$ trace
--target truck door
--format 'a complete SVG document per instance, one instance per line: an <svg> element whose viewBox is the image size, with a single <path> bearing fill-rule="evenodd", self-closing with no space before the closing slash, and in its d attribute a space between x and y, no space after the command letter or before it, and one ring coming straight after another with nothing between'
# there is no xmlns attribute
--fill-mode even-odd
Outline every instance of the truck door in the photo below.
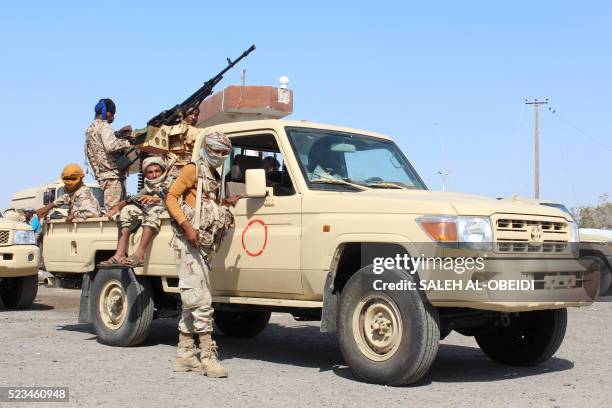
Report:
<svg viewBox="0 0 612 408"><path fill-rule="evenodd" d="M273 189L273 196L265 198L242 198L235 207L235 227L229 231L214 259L212 284L218 297L223 295L265 297L269 294L302 294L302 288L300 264L301 214L301 196L295 191L291 176L284 164L284 156L277 141L277 136L271 131L268 133L230 135L234 147L229 160L224 168L226 196L244 192L246 170L256 168L266 168L267 186Z"/></svg>

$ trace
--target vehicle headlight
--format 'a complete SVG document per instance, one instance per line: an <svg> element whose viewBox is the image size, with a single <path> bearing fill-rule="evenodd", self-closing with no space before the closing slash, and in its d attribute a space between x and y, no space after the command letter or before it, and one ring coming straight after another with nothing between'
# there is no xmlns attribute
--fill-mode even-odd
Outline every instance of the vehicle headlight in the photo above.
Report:
<svg viewBox="0 0 612 408"><path fill-rule="evenodd" d="M18 231L15 231L13 240L15 245L33 245L37 242L36 241L35 235L33 231L20 230L16 230Z"/></svg>
<svg viewBox="0 0 612 408"><path fill-rule="evenodd" d="M570 222L570 242L574 242L575 243L580 242L580 235L578 226L576 222Z"/></svg>
<svg viewBox="0 0 612 408"><path fill-rule="evenodd" d="M441 242L452 242L467 243L474 244L470 246L482 248L483 249L491 244L493 237L491 222L488 217L468 217L446 216L427 216L421 217L416 220L421 227L434 241Z"/></svg>

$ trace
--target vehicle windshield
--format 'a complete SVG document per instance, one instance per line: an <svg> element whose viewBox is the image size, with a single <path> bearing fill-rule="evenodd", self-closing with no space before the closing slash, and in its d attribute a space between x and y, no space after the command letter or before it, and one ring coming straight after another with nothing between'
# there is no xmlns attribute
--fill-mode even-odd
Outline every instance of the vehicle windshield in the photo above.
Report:
<svg viewBox="0 0 612 408"><path fill-rule="evenodd" d="M394 142L364 135L327 130L296 127L287 127L286 131L295 153L299 160L300 166L310 188L323 190L338 189L358 191L375 188L402 189L426 189L425 185Z"/></svg>

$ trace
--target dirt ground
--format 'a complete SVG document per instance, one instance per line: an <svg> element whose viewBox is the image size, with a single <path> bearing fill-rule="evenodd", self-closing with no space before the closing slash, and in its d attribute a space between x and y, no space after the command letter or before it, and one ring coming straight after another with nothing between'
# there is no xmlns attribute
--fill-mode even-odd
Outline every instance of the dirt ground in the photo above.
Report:
<svg viewBox="0 0 612 408"><path fill-rule="evenodd" d="M599 303L587 308L570 310L568 331L563 345L552 360L536 368L516 368L494 364L480 351L473 339L454 333L443 341L435 363L425 382L419 386L394 388L361 383L355 380L343 362L334 336L320 333L316 322L295 322L289 315L274 314L268 328L257 338L246 340L217 336L222 359L230 370L229 379L211 379L192 373L175 373L171 370L177 333L175 320L156 321L149 339L141 346L134 348L114 348L99 344L87 325L77 324L79 294L77 290L41 288L35 304L29 311L9 311L0 306L0 386L69 386L71 406L152 407L288 406L292 407L425 406L528 406L541 407L608 406L610 386L612 376L610 342L612 335L612 303ZM19 403L11 406L58 407L59 403Z"/></svg>

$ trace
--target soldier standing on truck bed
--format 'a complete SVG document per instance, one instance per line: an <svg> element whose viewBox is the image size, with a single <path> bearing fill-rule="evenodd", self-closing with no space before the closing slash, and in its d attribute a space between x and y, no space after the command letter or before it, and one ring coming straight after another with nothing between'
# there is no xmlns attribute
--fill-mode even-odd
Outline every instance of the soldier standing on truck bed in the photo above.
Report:
<svg viewBox="0 0 612 408"><path fill-rule="evenodd" d="M240 196L234 196L224 200L220 195L221 176L216 169L222 166L231 149L231 142L223 133L215 132L205 137L200 159L196 162L185 165L177 178L170 187L166 203L168 210L175 221L175 235L172 241L179 280L179 287L182 304L182 315L179 324L179 339L174 371L199 371L210 377L227 377L229 371L219 363L216 343L212 340L213 322L213 314L210 275L210 256L215 252L226 230L233 226L233 215L230 208L236 204ZM200 337L200 361L195 354L194 333Z"/></svg>
<svg viewBox="0 0 612 408"><path fill-rule="evenodd" d="M111 125L115 119L116 106L111 99L106 98L99 101L95 107L95 118L86 131L86 139L85 150L86 156L96 179L104 193L104 206L108 210L124 199L126 194L125 180L127 176L127 168L120 169L118 163L118 156L124 151L130 148L131 144L127 140L117 137ZM117 132L124 137L132 133L132 127L124 126Z"/></svg>
<svg viewBox="0 0 612 408"><path fill-rule="evenodd" d="M167 176L168 184L170 184L173 180L177 178L181 168L179 157L174 153L169 151L161 155L166 164ZM182 122L183 122L190 126L196 126L198 117L200 112L198 107L189 107L185 112L183 116Z"/></svg>
<svg viewBox="0 0 612 408"><path fill-rule="evenodd" d="M81 221L89 218L101 216L101 210L98 201L89 188L83 184L84 173L81 167L77 164L67 164L62 171L61 177L66 193L54 201L41 208L36 211L38 217L42 219L53 208L68 204L68 216L65 221L69 224L75 220Z"/></svg>

